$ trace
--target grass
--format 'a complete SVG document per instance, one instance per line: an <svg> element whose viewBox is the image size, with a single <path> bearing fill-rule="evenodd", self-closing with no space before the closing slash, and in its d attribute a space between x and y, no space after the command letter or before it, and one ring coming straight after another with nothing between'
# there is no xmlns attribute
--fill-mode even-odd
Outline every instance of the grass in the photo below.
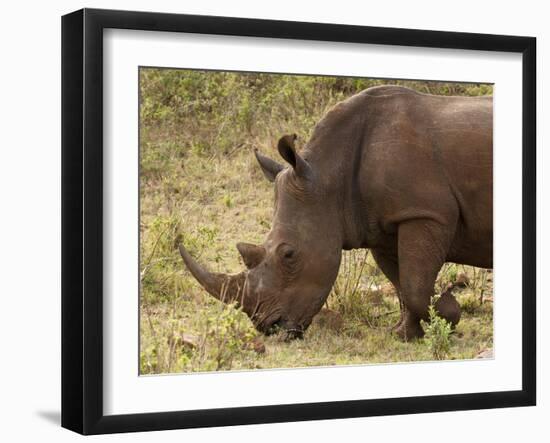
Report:
<svg viewBox="0 0 550 443"><path fill-rule="evenodd" d="M336 365L433 360L436 356L426 339L403 344L388 332L399 319L399 305L393 290L366 249L344 252L340 272L326 306L337 321L320 316L306 333L304 339L287 343L278 336L258 337L247 317L239 311L223 305L208 295L185 270L177 249L181 241L200 262L219 272L239 272L244 266L234 245L239 241L262 243L269 230L272 216L273 188L264 178L254 158L253 148L275 157L273 146L281 134L296 132L302 141L307 139L314 125L333 104L361 89L385 82L380 80L265 75L148 69L140 71L141 98L140 151L140 267L141 289L140 318L140 369L142 374ZM476 268L447 264L441 271L434 291L438 293L461 274L469 276L469 284L455 293L463 309L462 318L455 332L451 334L446 359L469 359L493 345L492 273ZM491 86L400 81L418 90L431 93L473 95L492 93ZM265 352L257 349L259 340L265 345Z"/></svg>

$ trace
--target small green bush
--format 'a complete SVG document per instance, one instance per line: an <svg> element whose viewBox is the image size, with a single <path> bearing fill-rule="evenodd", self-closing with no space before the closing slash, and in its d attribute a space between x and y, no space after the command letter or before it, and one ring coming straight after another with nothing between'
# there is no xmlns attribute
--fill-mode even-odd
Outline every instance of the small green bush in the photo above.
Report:
<svg viewBox="0 0 550 443"><path fill-rule="evenodd" d="M451 339L450 339L452 331L451 324L439 316L434 306L436 300L432 298L432 302L429 308L429 322L422 322L425 332L424 340L430 349L435 360L442 360L446 358L450 351L451 343Z"/></svg>
<svg viewBox="0 0 550 443"><path fill-rule="evenodd" d="M251 323L244 313L233 304L224 305L220 304L219 309L204 316L202 324L202 333L199 338L197 347L190 362L192 370L215 371L232 369L234 360L245 358L252 352L248 345L257 334Z"/></svg>

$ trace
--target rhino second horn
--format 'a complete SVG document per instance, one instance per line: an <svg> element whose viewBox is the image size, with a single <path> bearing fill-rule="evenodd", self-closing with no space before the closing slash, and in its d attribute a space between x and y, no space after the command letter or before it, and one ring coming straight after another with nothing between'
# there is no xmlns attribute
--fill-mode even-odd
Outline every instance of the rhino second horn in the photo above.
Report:
<svg viewBox="0 0 550 443"><path fill-rule="evenodd" d="M182 244L179 244L179 251L186 266L195 278L207 292L217 299L227 303L236 301L242 304L244 293L244 286L246 277L245 273L241 273L232 275L217 273L212 273L195 261L191 255L187 251Z"/></svg>
<svg viewBox="0 0 550 443"><path fill-rule="evenodd" d="M265 258L266 252L265 248L263 246L259 246L248 243L241 242L236 245L238 250L242 257L245 264L248 269L251 269L259 265L263 260Z"/></svg>

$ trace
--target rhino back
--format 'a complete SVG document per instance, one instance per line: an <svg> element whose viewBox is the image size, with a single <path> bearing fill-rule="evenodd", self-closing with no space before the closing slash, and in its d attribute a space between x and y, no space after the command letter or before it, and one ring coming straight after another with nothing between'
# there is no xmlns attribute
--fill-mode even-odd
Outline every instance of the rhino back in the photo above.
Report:
<svg viewBox="0 0 550 443"><path fill-rule="evenodd" d="M393 236L399 223L410 218L431 218L456 230L456 239L451 250L450 261L469 261L468 253L473 247L481 251L479 265L488 265L492 256L492 97L448 97L423 94L401 87L384 86L368 89L337 105L318 124L305 151L306 157L320 172L328 192L333 194L346 225L349 247L371 246L388 241L388 236Z"/></svg>

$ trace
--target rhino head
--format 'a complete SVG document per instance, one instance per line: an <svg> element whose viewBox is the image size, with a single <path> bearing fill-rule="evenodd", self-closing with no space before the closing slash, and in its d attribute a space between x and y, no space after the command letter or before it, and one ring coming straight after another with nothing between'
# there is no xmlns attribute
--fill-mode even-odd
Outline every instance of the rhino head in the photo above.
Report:
<svg viewBox="0 0 550 443"><path fill-rule="evenodd" d="M279 140L278 151L289 166L285 167L256 151L255 155L267 179L275 183L275 203L273 225L263 244L238 243L237 248L247 268L244 272L233 275L211 273L196 262L181 245L180 252L187 267L200 284L213 296L223 301L238 303L259 331L267 335L281 328L286 334L286 339L300 338L322 306L328 296L337 275L341 259L342 241L337 228L339 222L328 208L333 197L322 183L322 178L306 160L297 153L294 143L296 135L286 135Z"/></svg>

